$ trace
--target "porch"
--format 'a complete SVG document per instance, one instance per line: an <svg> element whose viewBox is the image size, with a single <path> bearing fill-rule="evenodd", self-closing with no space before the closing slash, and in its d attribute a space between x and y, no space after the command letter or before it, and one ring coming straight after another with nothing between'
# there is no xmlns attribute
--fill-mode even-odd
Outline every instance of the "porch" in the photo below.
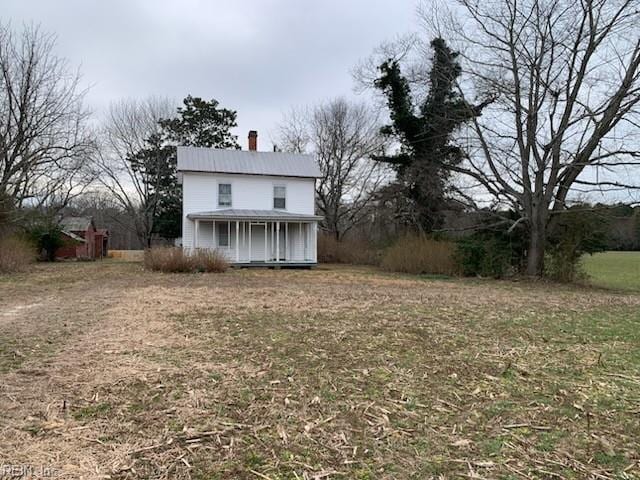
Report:
<svg viewBox="0 0 640 480"><path fill-rule="evenodd" d="M296 266L301 267L317 264L317 222L319 217L308 215L299 215L275 211L224 211L203 212L186 216L192 224L193 233L191 246L185 245L185 248L196 249L215 249L225 255L229 262L237 266L258 266L269 267Z"/></svg>

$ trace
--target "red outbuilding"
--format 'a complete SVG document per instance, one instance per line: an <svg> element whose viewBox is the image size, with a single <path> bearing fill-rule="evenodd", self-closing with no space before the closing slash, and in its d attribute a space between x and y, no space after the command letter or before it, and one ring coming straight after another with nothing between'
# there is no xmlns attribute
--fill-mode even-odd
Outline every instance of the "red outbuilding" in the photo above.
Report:
<svg viewBox="0 0 640 480"><path fill-rule="evenodd" d="M89 260L100 259L106 256L108 247L108 231L105 229L96 229L93 219L90 217L66 217L61 220L60 225L63 236L63 245L56 252L56 258L63 259L76 259Z"/></svg>

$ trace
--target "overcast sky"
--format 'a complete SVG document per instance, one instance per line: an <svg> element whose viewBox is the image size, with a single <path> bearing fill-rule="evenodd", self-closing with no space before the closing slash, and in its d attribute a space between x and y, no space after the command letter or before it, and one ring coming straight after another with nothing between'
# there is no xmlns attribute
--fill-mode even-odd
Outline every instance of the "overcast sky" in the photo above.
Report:
<svg viewBox="0 0 640 480"><path fill-rule="evenodd" d="M272 138L282 113L292 106L298 106L340 95L354 96L350 71L359 60L369 55L380 42L416 29L416 0L242 0L232 1L210 0L58 0L2 0L1 21L10 21L14 28L33 22L58 35L58 53L81 67L84 83L90 86L87 101L98 116L111 101L125 97L166 96L179 101L188 94L221 101L221 105L238 111L238 127L235 132L244 149L248 129L259 130L259 150L272 149Z"/></svg>

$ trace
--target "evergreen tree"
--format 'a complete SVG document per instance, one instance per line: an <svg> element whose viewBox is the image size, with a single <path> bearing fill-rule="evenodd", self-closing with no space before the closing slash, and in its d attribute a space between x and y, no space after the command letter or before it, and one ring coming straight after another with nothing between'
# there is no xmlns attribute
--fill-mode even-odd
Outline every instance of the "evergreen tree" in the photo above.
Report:
<svg viewBox="0 0 640 480"><path fill-rule="evenodd" d="M183 101L184 106L178 108L176 117L159 121L162 128L161 138L148 139L149 149L139 153L144 156L160 158L166 171L160 172L157 180L160 194L155 214L154 232L168 238L175 238L181 236L182 208L182 188L177 179L177 146L189 146L219 148L240 148L236 136L231 134L231 129L237 126L235 111L219 107L219 102L214 99L208 101L189 95Z"/></svg>
<svg viewBox="0 0 640 480"><path fill-rule="evenodd" d="M139 172L145 183L148 194L144 196L146 202L140 206L141 210L153 226L152 232L168 238L175 238L180 236L181 199L181 189L177 182L175 147L166 144L163 134L154 134L146 140L146 146L129 159L132 170ZM147 247L151 247L151 236L147 240ZM174 219L177 208L178 220Z"/></svg>
<svg viewBox="0 0 640 480"><path fill-rule="evenodd" d="M405 216L410 217L408 221L420 229L428 232L441 226L443 219L443 212L448 202L450 167L459 164L465 157L463 150L451 142L451 137L457 128L480 113L483 106L475 107L466 102L455 89L457 79L462 71L456 59L458 53L451 50L442 38L436 38L430 43L435 55L429 75L429 93L419 109L415 107L409 82L402 73L398 62L390 60L380 66L381 75L374 84L385 94L390 112L391 124L383 128L383 132L396 138L401 144L400 151L396 155L379 157L375 159L392 165L397 173L397 184L387 191L402 191L409 204L409 212L405 212Z"/></svg>
<svg viewBox="0 0 640 480"><path fill-rule="evenodd" d="M239 149L236 136L231 134L230 130L237 126L236 119L238 112L224 108L219 108L219 102L214 99L208 101L189 95L183 101L184 106L177 109L178 116L160 122L165 132L167 139L174 144L184 146L192 146L228 149L232 148Z"/></svg>

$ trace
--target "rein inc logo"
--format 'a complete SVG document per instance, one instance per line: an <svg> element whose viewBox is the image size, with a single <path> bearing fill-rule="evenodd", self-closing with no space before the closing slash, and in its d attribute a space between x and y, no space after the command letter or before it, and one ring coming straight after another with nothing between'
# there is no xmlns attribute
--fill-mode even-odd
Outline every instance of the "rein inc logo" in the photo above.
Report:
<svg viewBox="0 0 640 480"><path fill-rule="evenodd" d="M49 466L45 465L17 464L4 464L0 463L0 479L26 479L49 478L53 478L58 476L57 470Z"/></svg>

